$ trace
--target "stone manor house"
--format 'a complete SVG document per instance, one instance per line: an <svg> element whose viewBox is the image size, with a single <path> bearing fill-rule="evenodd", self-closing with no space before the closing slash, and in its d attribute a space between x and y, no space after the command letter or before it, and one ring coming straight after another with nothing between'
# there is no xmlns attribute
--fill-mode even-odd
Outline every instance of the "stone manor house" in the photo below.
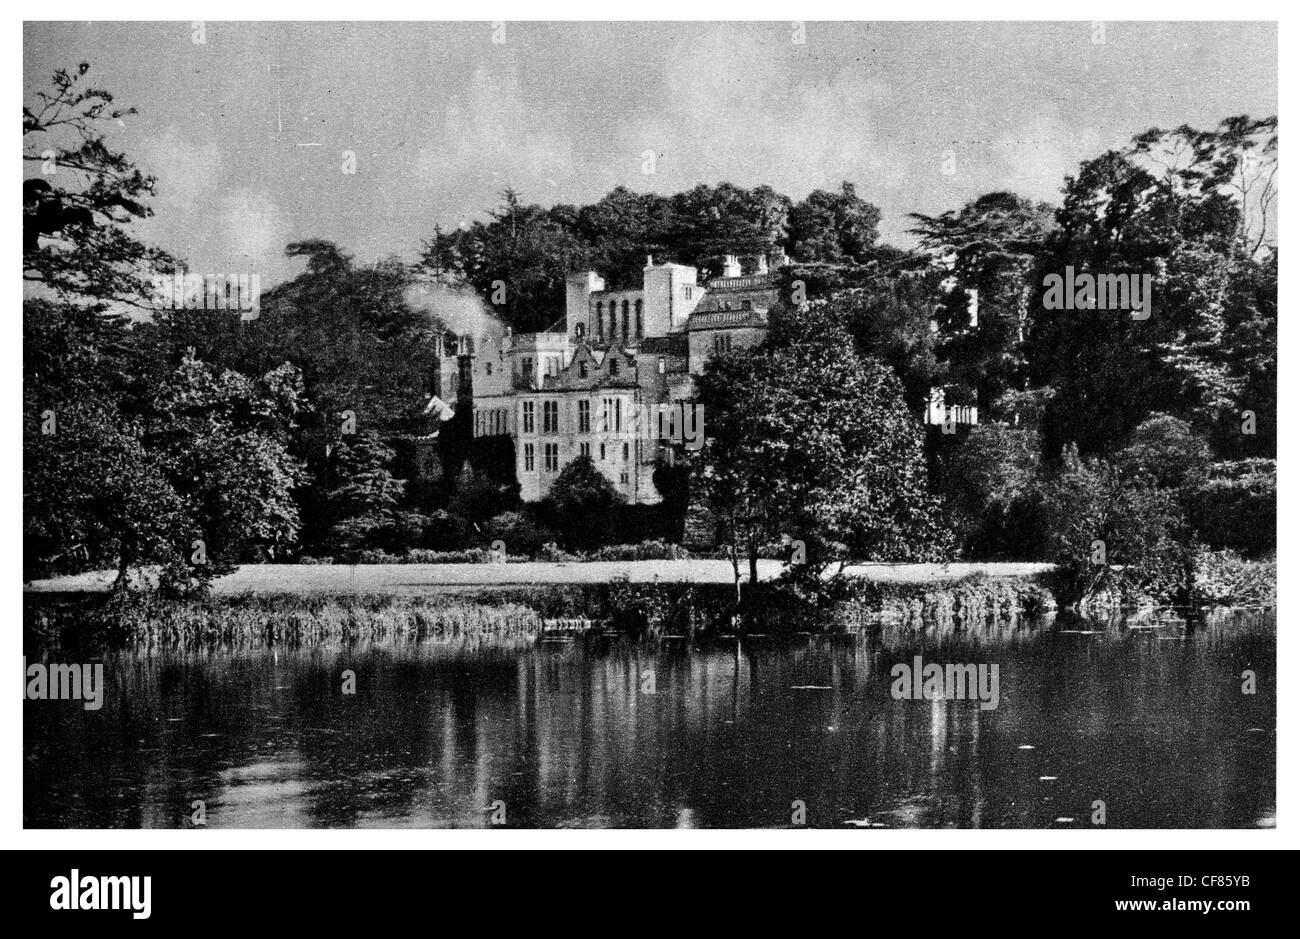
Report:
<svg viewBox="0 0 1300 939"><path fill-rule="evenodd" d="M466 407L462 388L471 387L474 437L508 436L513 444L515 469L524 502L543 499L562 469L577 456L585 455L629 503L654 504L662 500L651 478L657 463L674 461L676 450L707 429L707 416L693 410L694 380L713 353L758 344L766 332L769 312L778 300L776 272L788 263L783 250L753 257L726 256L721 275L700 284L696 267L647 259L640 289L608 290L597 272L580 273L567 278L565 316L544 332L459 338L458 347L441 351L433 394ZM939 388L926 416L929 423L942 423L947 413ZM962 414L957 420L974 423L973 414Z"/></svg>

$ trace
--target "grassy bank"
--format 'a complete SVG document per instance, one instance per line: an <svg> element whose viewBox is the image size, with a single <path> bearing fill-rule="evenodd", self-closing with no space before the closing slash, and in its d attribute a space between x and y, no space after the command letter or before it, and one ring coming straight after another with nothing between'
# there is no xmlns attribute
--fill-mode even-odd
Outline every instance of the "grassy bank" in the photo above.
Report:
<svg viewBox="0 0 1300 939"><path fill-rule="evenodd" d="M622 579L600 584L512 585L417 594L280 595L250 594L175 600L148 594L120 597L97 594L25 594L24 601L25 642L29 646L115 646L136 643L306 643L361 640L536 639L545 619L583 617L631 638L698 637L751 633L774 635L871 629L885 624L958 630L977 623L1035 616L1052 608L1050 595L1031 578L999 579L976 576L943 584L857 582L850 596L824 609L804 603L775 585L764 583L750 590L738 616L730 585L670 582L640 583Z"/></svg>

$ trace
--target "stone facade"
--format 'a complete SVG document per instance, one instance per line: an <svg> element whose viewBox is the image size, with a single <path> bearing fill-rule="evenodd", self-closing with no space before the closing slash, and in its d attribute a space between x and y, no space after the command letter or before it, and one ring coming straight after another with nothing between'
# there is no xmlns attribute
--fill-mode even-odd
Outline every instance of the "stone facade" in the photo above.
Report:
<svg viewBox="0 0 1300 939"><path fill-rule="evenodd" d="M508 435L514 444L516 472L524 501L542 500L565 465L585 454L630 503L655 504L661 498L651 479L657 463L674 460L673 442L662 437L661 410L691 404L695 378L714 352L757 344L766 332L768 311L777 301L775 270L786 261L780 254L750 260L751 273L742 274L738 258L727 257L723 276L701 284L695 267L646 259L641 289L607 290L603 278L593 271L571 276L566 282L566 315L549 332L481 337L467 353L462 339L454 369L448 356L441 368L443 398L454 398L470 371L475 437ZM457 374L457 387L448 387L447 375Z"/></svg>

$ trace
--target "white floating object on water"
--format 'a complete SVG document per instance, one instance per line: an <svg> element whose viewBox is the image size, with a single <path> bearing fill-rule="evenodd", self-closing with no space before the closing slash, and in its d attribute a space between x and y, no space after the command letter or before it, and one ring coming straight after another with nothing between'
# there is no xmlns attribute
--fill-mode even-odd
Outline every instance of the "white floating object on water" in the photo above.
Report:
<svg viewBox="0 0 1300 939"><path fill-rule="evenodd" d="M1038 781L1053 781L1058 779L1060 777L1054 776L1040 776Z"/></svg>
<svg viewBox="0 0 1300 939"><path fill-rule="evenodd" d="M1037 748L1033 745L1023 744L1025 745L1019 745L1017 749L1024 750L1032 750Z"/></svg>
<svg viewBox="0 0 1300 939"><path fill-rule="evenodd" d="M1072 817L1061 817L1054 819L1054 823L1074 823L1076 819Z"/></svg>
<svg viewBox="0 0 1300 939"><path fill-rule="evenodd" d="M798 686L791 686L791 690L831 690L833 686L811 685L802 685Z"/></svg>

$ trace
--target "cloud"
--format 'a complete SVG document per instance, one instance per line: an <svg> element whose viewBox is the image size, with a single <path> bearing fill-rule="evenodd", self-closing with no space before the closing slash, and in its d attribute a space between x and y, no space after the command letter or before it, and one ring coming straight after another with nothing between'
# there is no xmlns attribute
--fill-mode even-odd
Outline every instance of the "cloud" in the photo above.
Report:
<svg viewBox="0 0 1300 939"><path fill-rule="evenodd" d="M170 125L161 136L147 139L141 145L139 162L143 171L157 177L155 208L169 208L188 213L208 199L221 183L223 172L223 161L219 147L212 141L202 142L186 138L175 125Z"/></svg>
<svg viewBox="0 0 1300 939"><path fill-rule="evenodd" d="M244 269L269 273L279 271L286 267L283 251L290 238L290 225L272 198L264 192L237 190L227 195L223 200L220 215L220 229L224 237L223 249L237 270Z"/></svg>
<svg viewBox="0 0 1300 939"><path fill-rule="evenodd" d="M415 168L416 176L428 186L442 185L464 176L481 176L490 172L502 185L526 183L530 189L541 190L549 179L573 175L575 162L572 137L549 127L548 123L562 124L554 113L548 113L544 103L528 96L521 88L515 72L495 72L482 65L475 69L465 93L448 98L435 141L419 149Z"/></svg>
<svg viewBox="0 0 1300 939"><path fill-rule="evenodd" d="M721 24L706 32L681 40L666 58L662 98L665 114L653 120L634 121L621 136L622 145L633 154L649 148L661 155L659 173L686 172L691 178L672 180L676 184L726 179L743 184L767 183L791 195L802 195L814 188L835 187L843 179L869 183L875 188L890 188L904 184L905 160L879 133L883 106L891 94L888 85L856 69L844 68L827 80L812 82L794 78L802 71L784 66L782 60L796 54L782 33Z"/></svg>

